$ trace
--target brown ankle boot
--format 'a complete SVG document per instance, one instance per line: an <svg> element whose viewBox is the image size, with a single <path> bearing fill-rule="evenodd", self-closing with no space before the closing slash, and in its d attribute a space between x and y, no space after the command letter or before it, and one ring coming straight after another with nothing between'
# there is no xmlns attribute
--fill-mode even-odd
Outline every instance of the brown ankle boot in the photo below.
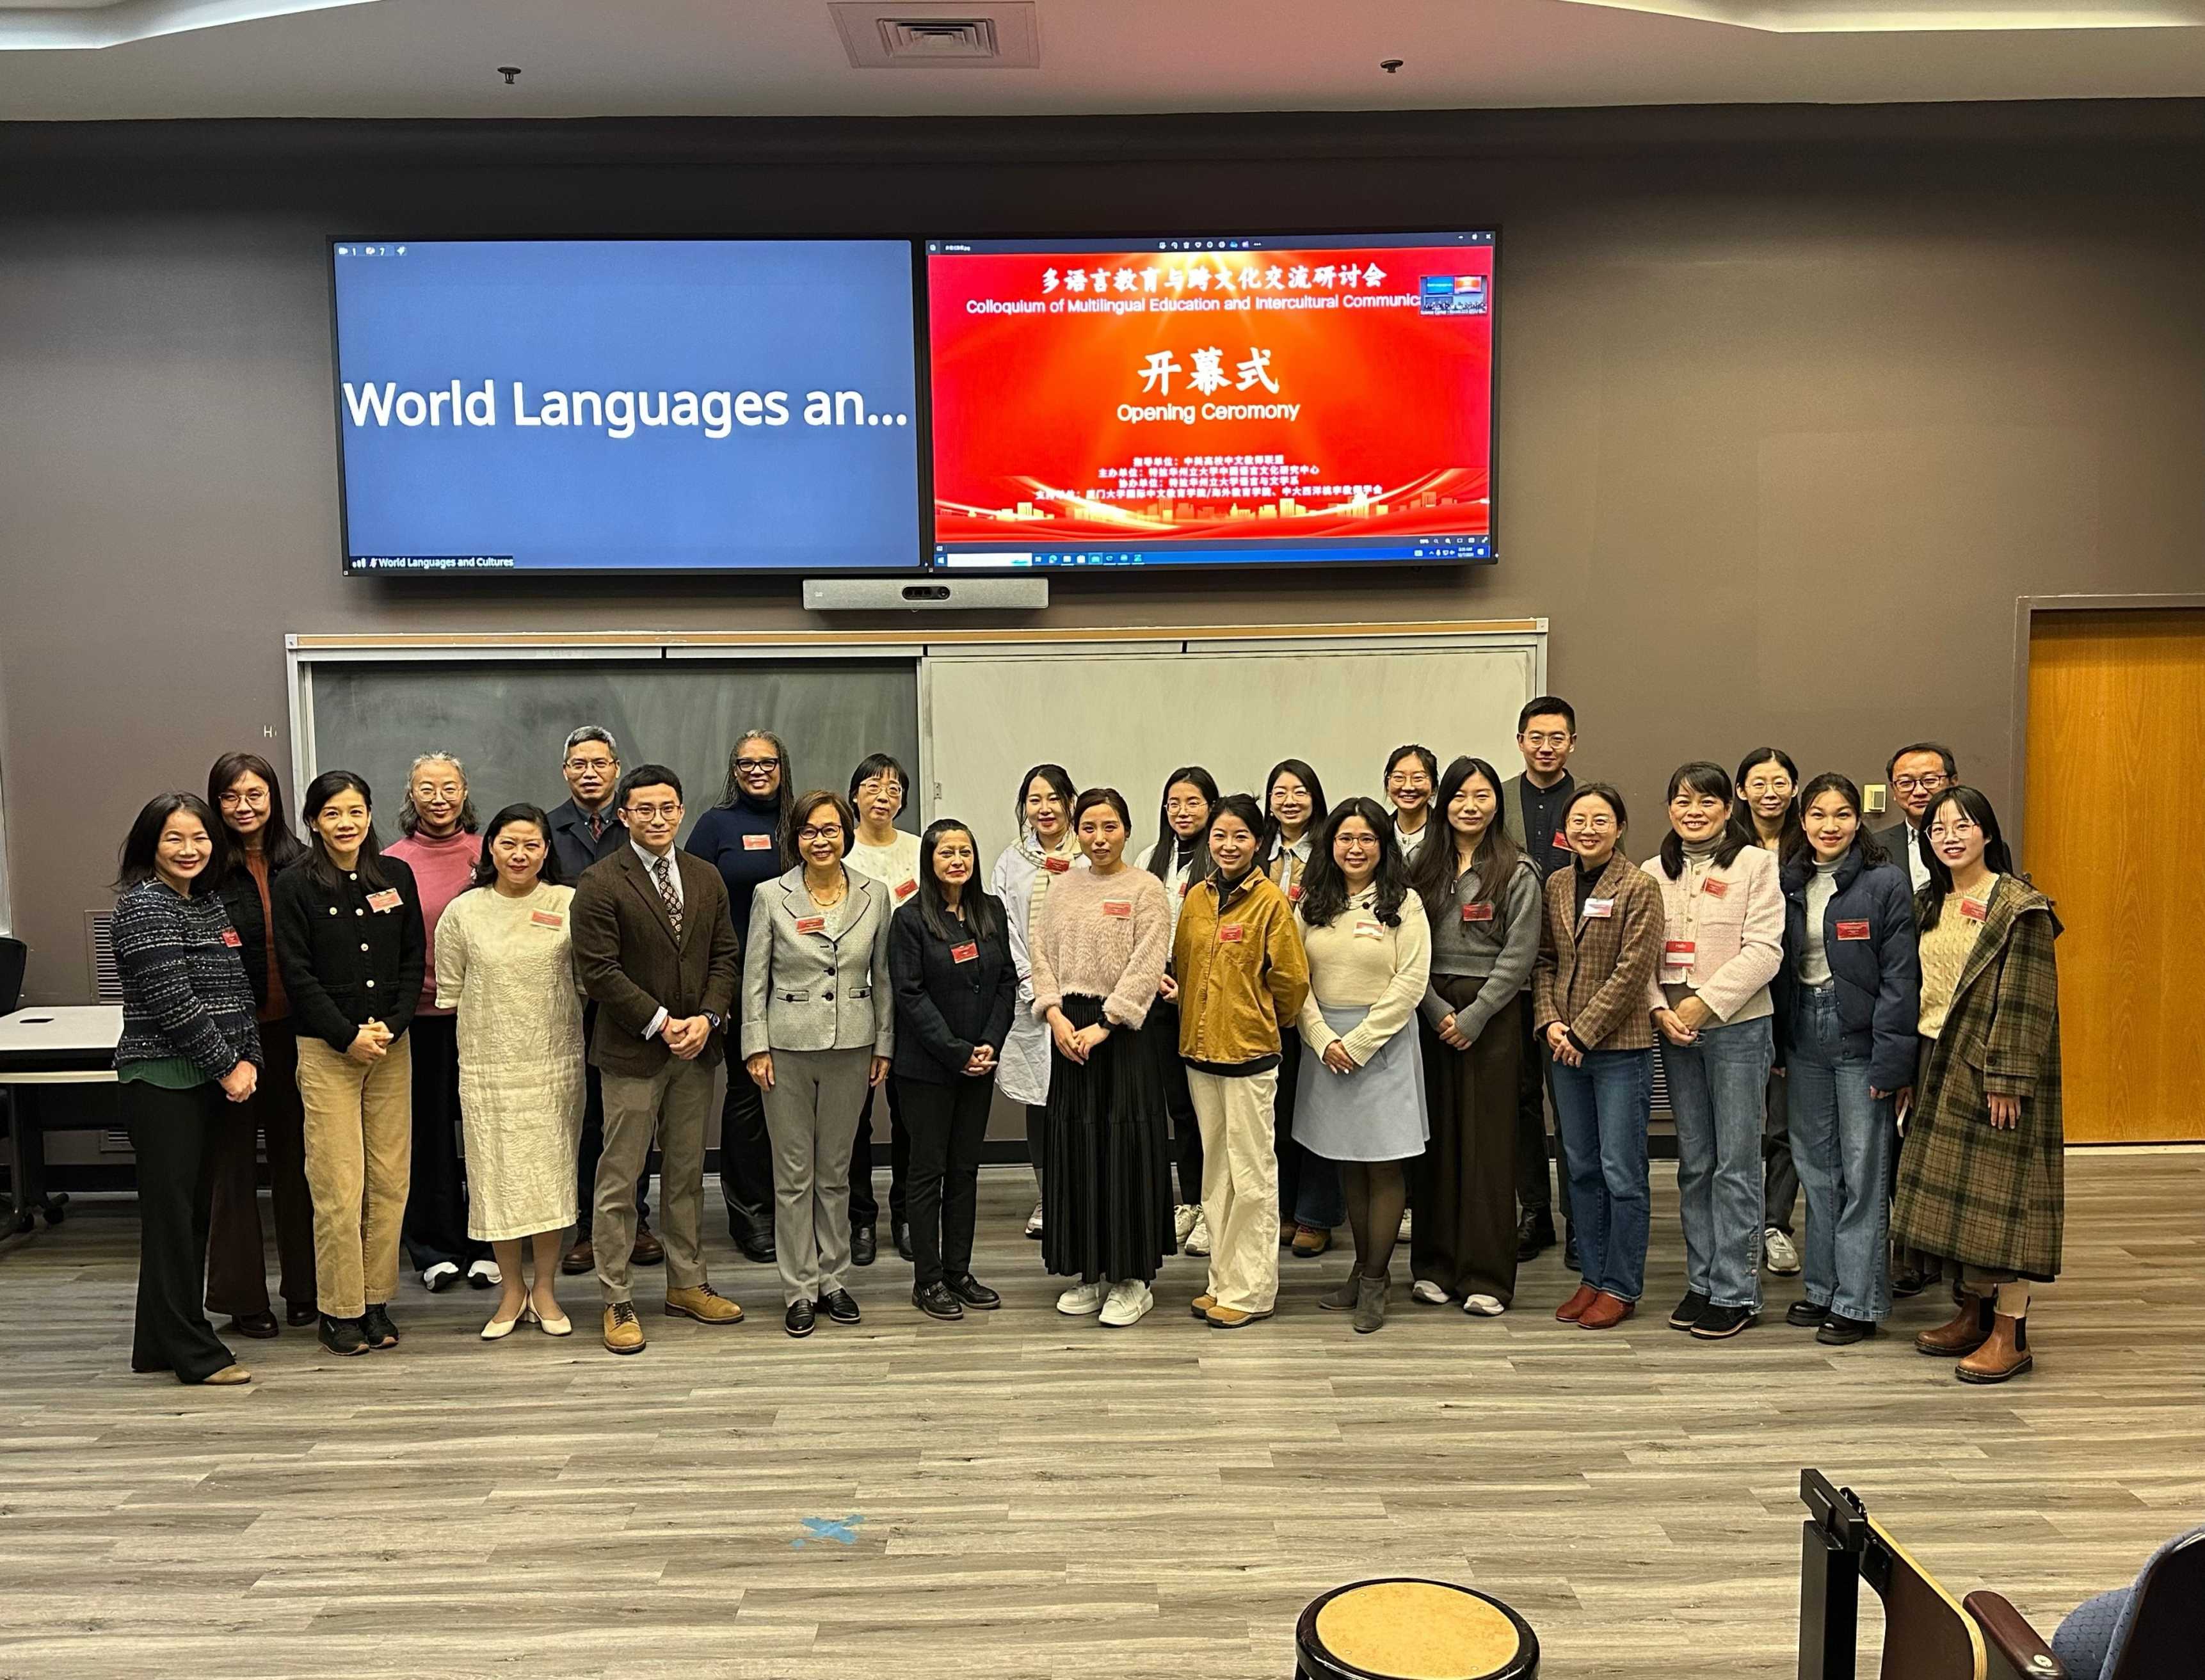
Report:
<svg viewBox="0 0 2205 1680"><path fill-rule="evenodd" d="M1958 1362L1955 1374L1961 1381L1976 1384L1993 1384L2003 1382L2029 1371L2034 1361L2027 1343L2026 1318L1994 1314L1993 1330L1982 1345Z"/></svg>
<svg viewBox="0 0 2205 1680"><path fill-rule="evenodd" d="M1957 1357L1974 1353L1991 1336L1995 1315L1991 1298L1969 1296L1963 1297L1952 1319L1940 1327L1918 1334L1914 1344L1918 1352L1935 1356Z"/></svg>

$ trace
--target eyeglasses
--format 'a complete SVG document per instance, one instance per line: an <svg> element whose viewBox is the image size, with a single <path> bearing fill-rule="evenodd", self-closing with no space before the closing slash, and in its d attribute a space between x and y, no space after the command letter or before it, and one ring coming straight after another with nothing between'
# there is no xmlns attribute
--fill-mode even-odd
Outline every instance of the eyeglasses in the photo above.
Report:
<svg viewBox="0 0 2205 1680"><path fill-rule="evenodd" d="M1933 844L1948 839L1961 839L1968 835L1982 832L1980 825L1967 818L1958 818L1948 822L1941 822L1933 825L1927 832Z"/></svg>
<svg viewBox="0 0 2205 1680"><path fill-rule="evenodd" d="M1952 779L1941 773L1931 773L1917 776L1895 776L1893 782L1893 790L1903 793L1914 791L1934 792L1947 785Z"/></svg>
<svg viewBox="0 0 2205 1680"><path fill-rule="evenodd" d="M1566 745L1572 737L1567 732L1536 732L1524 733L1519 738L1521 743L1532 747Z"/></svg>
<svg viewBox="0 0 2205 1680"><path fill-rule="evenodd" d="M839 824L808 826L799 830L797 837L800 842L807 843L822 840L841 840L844 831Z"/></svg>
<svg viewBox="0 0 2205 1680"><path fill-rule="evenodd" d="M1767 779L1756 777L1744 785L1744 791L1751 797L1789 791L1792 785L1788 779Z"/></svg>
<svg viewBox="0 0 2205 1680"><path fill-rule="evenodd" d="M464 793L462 786L456 782L436 783L416 783L412 790L417 800L425 801L438 798L451 801L459 799Z"/></svg>
<svg viewBox="0 0 2205 1680"><path fill-rule="evenodd" d="M649 822L662 818L670 821L679 820L683 807L677 801L663 804L632 804L625 808L626 815L640 822Z"/></svg>
<svg viewBox="0 0 2205 1680"><path fill-rule="evenodd" d="M894 777L882 777L875 776L860 782L858 791L861 795L889 793L900 794L903 792L901 782Z"/></svg>
<svg viewBox="0 0 2205 1680"><path fill-rule="evenodd" d="M263 807L269 804L269 795L265 790L241 792L225 792L219 796L218 804L223 810L234 810L241 806Z"/></svg>
<svg viewBox="0 0 2205 1680"><path fill-rule="evenodd" d="M1567 828L1572 832L1602 831L1614 828L1615 824L1614 817L1604 816L1573 816L1569 819Z"/></svg>
<svg viewBox="0 0 2205 1680"><path fill-rule="evenodd" d="M764 775L778 769L780 762L777 757L762 758L738 758L735 762L735 768L739 775Z"/></svg>
<svg viewBox="0 0 2205 1680"><path fill-rule="evenodd" d="M605 771L616 768L618 760L609 757L570 757L564 761L564 769L579 774L591 770Z"/></svg>

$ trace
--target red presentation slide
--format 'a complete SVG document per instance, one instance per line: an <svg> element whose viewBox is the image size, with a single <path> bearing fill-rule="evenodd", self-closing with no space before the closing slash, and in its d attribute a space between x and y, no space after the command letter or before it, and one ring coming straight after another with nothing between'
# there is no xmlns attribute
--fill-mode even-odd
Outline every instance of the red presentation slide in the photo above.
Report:
<svg viewBox="0 0 2205 1680"><path fill-rule="evenodd" d="M1101 252L1075 242L1054 248L1006 249L1001 241L930 246L929 266L936 537L939 561L1067 544L1134 550L1156 561L1405 559L1435 552L1444 558L1489 558L1493 256L1489 234L1276 241L1154 241Z"/></svg>

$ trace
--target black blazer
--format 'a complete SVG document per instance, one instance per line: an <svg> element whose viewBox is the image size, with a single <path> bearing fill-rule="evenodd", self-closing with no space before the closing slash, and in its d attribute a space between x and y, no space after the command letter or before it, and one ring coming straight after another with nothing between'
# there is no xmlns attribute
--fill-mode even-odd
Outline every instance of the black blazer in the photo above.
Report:
<svg viewBox="0 0 2205 1680"><path fill-rule="evenodd" d="M994 901L996 929L985 939L940 939L928 927L918 899L896 909L890 923L889 969L896 1009L893 1070L897 1076L922 1083L948 1084L966 1077L965 1067L977 1045L984 1043L1000 1054L1011 1024L1019 980L1009 948L1007 917L1000 901ZM975 948L967 960L957 961L956 952L968 944Z"/></svg>
<svg viewBox="0 0 2205 1680"><path fill-rule="evenodd" d="M551 831L548 837L565 883L575 887L589 867L627 843L628 832L617 816L608 810L603 833L593 841L586 818L571 798L547 812Z"/></svg>
<svg viewBox="0 0 2205 1680"><path fill-rule="evenodd" d="M252 994L256 1014L267 1006L269 972L272 954L270 930L264 915L257 882L249 870L240 864L216 891L227 908L231 923L240 937L239 954ZM270 879L270 904L272 912L279 875Z"/></svg>
<svg viewBox="0 0 2205 1680"><path fill-rule="evenodd" d="M322 884L310 859L303 859L281 873L270 886L275 950L299 1032L320 1038L342 1054L370 1017L381 1020L395 1038L407 1031L419 1004L425 971L425 934L418 889L411 870L402 860L385 856L377 860L389 888L373 889L354 876L333 892ZM383 890L397 893L397 900L371 904Z"/></svg>

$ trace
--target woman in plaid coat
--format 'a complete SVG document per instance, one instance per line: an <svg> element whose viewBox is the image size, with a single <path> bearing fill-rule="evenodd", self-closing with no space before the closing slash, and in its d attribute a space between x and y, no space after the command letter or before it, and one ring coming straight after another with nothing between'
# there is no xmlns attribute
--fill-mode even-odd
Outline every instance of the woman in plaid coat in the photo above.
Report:
<svg viewBox="0 0 2205 1680"><path fill-rule="evenodd" d="M1917 896L1924 1055L1900 1163L1892 1234L1901 1245L1940 1256L1958 1270L1958 1310L1950 1323L1917 1338L1920 1352L1960 1359L1956 1374L1970 1383L2000 1383L2031 1368L2026 1325L2030 1279L2050 1280L2059 1271L2063 1216L2063 1124L2054 939L2061 929L2050 901L2016 875L1989 801L1976 789L1954 786L1928 811L1923 830L1931 880Z"/></svg>

